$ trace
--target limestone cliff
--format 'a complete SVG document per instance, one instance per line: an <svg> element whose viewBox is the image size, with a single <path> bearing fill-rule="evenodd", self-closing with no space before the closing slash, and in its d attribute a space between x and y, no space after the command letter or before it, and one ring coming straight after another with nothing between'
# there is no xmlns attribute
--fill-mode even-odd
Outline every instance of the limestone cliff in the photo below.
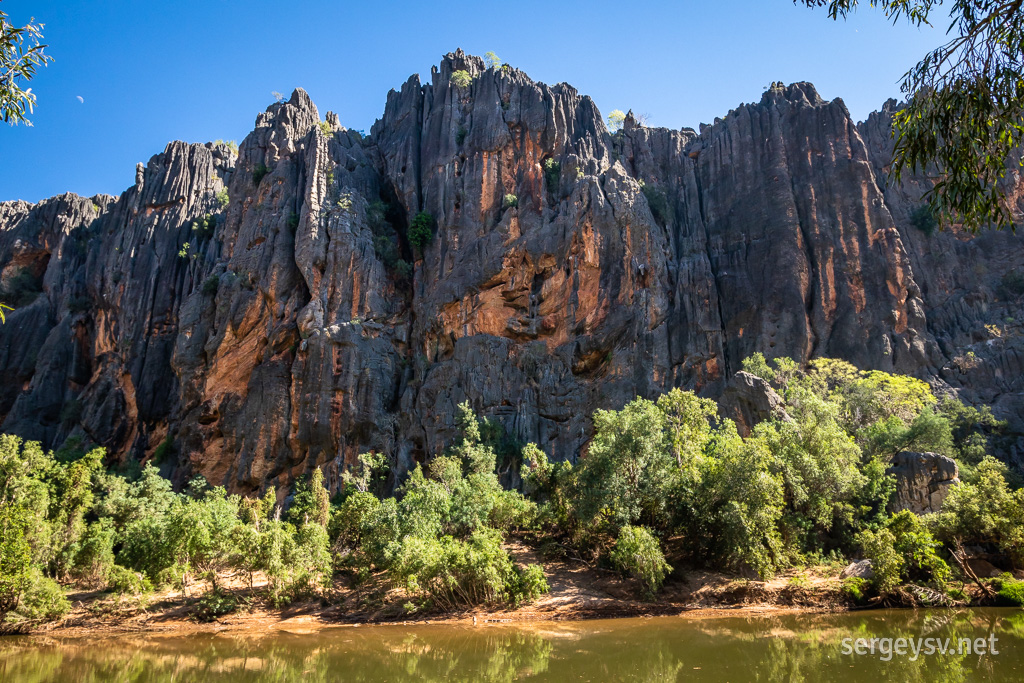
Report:
<svg viewBox="0 0 1024 683"><path fill-rule="evenodd" d="M490 69L461 51L447 55L425 84L415 77L388 96L384 115L366 137L342 127L331 112L324 121L304 90L266 109L239 148L173 143L137 170L135 185L117 198L64 195L35 204L0 203L0 288L20 303L0 331L2 429L55 446L76 435L106 446L117 459L155 457L179 481L195 473L242 493L283 485L320 464L335 488L342 468L368 449L386 452L399 473L438 452L453 434L456 405L465 400L520 442L534 441L557 458L573 458L587 445L590 412L679 386L718 397L747 354L843 357L861 366L915 374L970 401L990 402L1024 434L1024 299L1024 241L1013 234L927 234L915 226L924 178L887 185L890 105L857 126L840 100L826 102L806 83L777 88L698 131L643 128L629 116L621 133L609 134L594 103L564 83L549 87L512 68ZM434 217L437 235L421 252L409 243L407 226L419 211ZM450 80L456 69L474 77L464 88ZM1024 197L1024 184L1011 177L1007 190ZM1024 458L1024 448L1010 443L1007 458Z"/></svg>

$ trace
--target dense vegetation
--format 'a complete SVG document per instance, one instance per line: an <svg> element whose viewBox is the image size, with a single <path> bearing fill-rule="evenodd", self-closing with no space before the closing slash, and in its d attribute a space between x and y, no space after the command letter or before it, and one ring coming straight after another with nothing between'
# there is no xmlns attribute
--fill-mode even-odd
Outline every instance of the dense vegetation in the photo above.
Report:
<svg viewBox="0 0 1024 683"><path fill-rule="evenodd" d="M619 410L599 410L593 415L595 434L579 464L554 463L533 443L519 449L496 423L475 418L467 403L461 406L461 437L446 451L414 469L391 496L384 495L387 467L382 454L364 454L344 478L343 490L331 501L319 468L289 493L268 488L261 498L240 498L197 478L178 493L150 462L130 475L105 470L103 448L83 452L73 443L51 454L14 436L0 436L0 612L7 623L55 619L70 609L61 585L72 584L134 594L160 584L184 587L197 578L209 582L198 613L214 616L235 606L222 585L222 576L264 577L263 597L274 605L316 594L329 598L336 572L358 585L373 578L406 592L410 611L430 607L448 610L479 604L520 604L548 590L541 566L516 564L508 552L509 533L540 547L574 554L632 577L641 595L654 596L674 566L700 566L768 577L786 568L866 556L873 561L874 580L849 582L854 599L892 595L910 583L944 594L963 565L965 545L982 545L1001 553L1014 568L1024 565L1024 494L1001 463L986 454L988 442L1001 428L987 409L972 409L951 398L938 399L923 381L877 371L863 372L842 361L821 358L802 371L788 358L768 363L758 354L744 362L745 369L770 383L784 399L785 413L755 426L745 439L712 401L677 389L654 400L638 398ZM940 513L919 517L909 512L889 513L895 480L885 471L892 455L907 449L942 453L958 461L964 483L951 491ZM522 492L503 488L496 473L499 457L504 463L522 461ZM1024 597L1021 585L1006 577L994 589L1009 603Z"/></svg>

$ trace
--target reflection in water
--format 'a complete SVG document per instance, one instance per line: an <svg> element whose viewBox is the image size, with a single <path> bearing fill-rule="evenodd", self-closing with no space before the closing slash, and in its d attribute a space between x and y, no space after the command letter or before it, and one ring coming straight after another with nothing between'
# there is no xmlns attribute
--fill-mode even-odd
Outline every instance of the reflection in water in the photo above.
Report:
<svg viewBox="0 0 1024 683"><path fill-rule="evenodd" d="M57 639L42 637L0 639L0 680L24 683L126 681L325 681L670 681L695 679L715 681L896 681L919 682L1024 680L1024 611L987 609L959 611L895 611L829 615L785 615L768 617L664 618L468 627L443 625L354 627L330 629L311 635L291 634ZM977 638L997 636L999 655L951 654L917 658L845 655L841 645L843 638Z"/></svg>

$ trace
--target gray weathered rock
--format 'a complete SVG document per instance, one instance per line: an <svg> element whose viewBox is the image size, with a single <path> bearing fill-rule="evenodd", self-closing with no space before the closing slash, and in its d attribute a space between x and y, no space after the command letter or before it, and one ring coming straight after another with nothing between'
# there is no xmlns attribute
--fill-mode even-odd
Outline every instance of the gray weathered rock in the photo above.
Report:
<svg viewBox="0 0 1024 683"><path fill-rule="evenodd" d="M870 559L864 559L852 563L843 570L840 575L839 579L855 578L872 579L874 576L873 564Z"/></svg>
<svg viewBox="0 0 1024 683"><path fill-rule="evenodd" d="M786 413L783 399L764 379L745 371L738 371L727 386L719 404L720 412L726 417L733 419L737 426L739 433L744 436L748 435L755 425L763 421L774 419L792 421L791 417Z"/></svg>
<svg viewBox="0 0 1024 683"><path fill-rule="evenodd" d="M465 400L520 441L534 441L555 458L575 458L591 438L589 413L678 386L718 398L747 356L840 357L865 367L910 373L973 401L987 402L1024 434L1024 334L1004 319L1024 320L1024 298L1004 295L1000 282L1024 265L1024 235L921 235L908 223L916 185L887 186L888 109L857 127L841 101L824 102L808 83L778 87L697 131L647 128L630 118L622 133L610 136L594 103L566 84L545 86L515 68L485 69L481 60L458 51L446 56L424 84L416 76L388 96L383 116L365 138L329 114L325 123L304 90L262 112L236 154L226 146L173 143L137 170L136 184L116 198L65 195L38 203L0 202L0 286L24 273L42 289L0 328L0 414L2 429L55 446L75 435L106 446L114 458L149 458L163 441L172 447L163 467L179 481L198 473L239 493L286 485L315 466L324 466L329 486L338 487L341 468L369 449L387 453L397 475L437 453L455 434L456 405ZM436 219L437 233L421 254L412 248L405 231L420 210ZM771 413L773 399L747 397L749 421ZM467 88L449 82L456 68L474 76ZM959 362L971 348L980 362L971 367Z"/></svg>
<svg viewBox="0 0 1024 683"><path fill-rule="evenodd" d="M891 506L894 512L909 510L917 514L938 512L951 486L959 484L957 464L951 459L938 453L902 451L894 456L887 471L896 477L896 491Z"/></svg>

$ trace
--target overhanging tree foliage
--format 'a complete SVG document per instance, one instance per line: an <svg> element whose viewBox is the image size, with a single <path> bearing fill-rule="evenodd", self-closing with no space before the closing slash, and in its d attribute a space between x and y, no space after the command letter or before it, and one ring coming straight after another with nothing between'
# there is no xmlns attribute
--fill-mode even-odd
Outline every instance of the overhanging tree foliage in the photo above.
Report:
<svg viewBox="0 0 1024 683"><path fill-rule="evenodd" d="M32 18L26 26L18 27L11 24L6 13L0 11L0 118L12 125L20 123L32 126L26 114L31 114L37 98L30 88L23 88L24 83L34 78L37 67L46 65L52 58L44 52L46 45L41 43L43 24L36 23Z"/></svg>
<svg viewBox="0 0 1024 683"><path fill-rule="evenodd" d="M924 172L933 176L933 186L926 197L935 215L946 225L958 225L973 231L985 227L1014 227L1012 210L1000 185L1010 165L1021 165L1020 147L1024 133L1024 0L953 0L947 3L951 22L947 30L949 41L932 51L904 75L901 86L908 103L894 116L895 149L892 167L893 179L898 182L905 172ZM915 25L928 24L944 0L869 0L872 7L880 7L892 21L906 20ZM844 18L857 7L858 0L793 0L809 7L827 7L832 19Z"/></svg>

